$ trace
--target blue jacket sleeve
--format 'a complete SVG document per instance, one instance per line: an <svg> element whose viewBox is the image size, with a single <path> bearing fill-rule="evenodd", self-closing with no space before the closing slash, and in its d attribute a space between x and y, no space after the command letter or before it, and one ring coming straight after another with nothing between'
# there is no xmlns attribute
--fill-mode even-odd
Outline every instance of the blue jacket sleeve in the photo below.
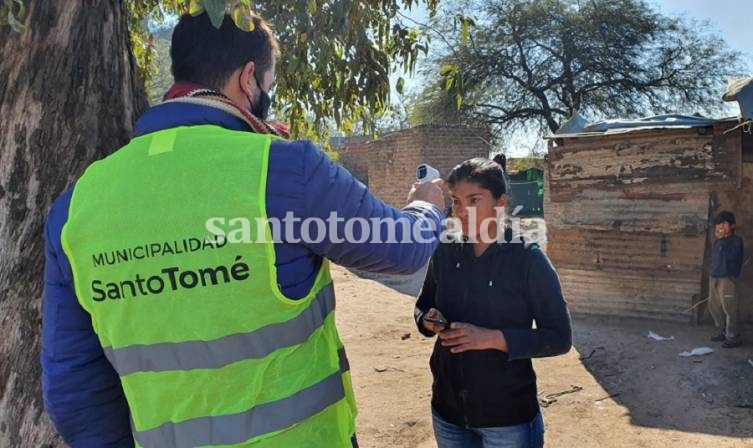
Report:
<svg viewBox="0 0 753 448"><path fill-rule="evenodd" d="M438 207L425 202L416 201L399 210L389 206L376 197L344 168L334 163L319 149L307 141L304 156L303 182L306 186L304 197L304 208L305 218L318 218L326 221L335 212L338 222L327 223L327 235L318 242L303 243L312 251L341 265L374 272L405 274L414 273L426 264L439 243L442 215ZM308 225L309 236L318 235L315 225ZM352 219L358 220L356 224L347 224ZM347 236L352 236L351 241L346 240ZM391 225L392 220L399 224ZM391 227L395 235L390 233Z"/></svg>
<svg viewBox="0 0 753 448"><path fill-rule="evenodd" d="M531 312L536 324L536 329L512 328L502 330L508 345L508 355L510 360L554 356L566 353L570 350L572 343L571 319L561 288L559 278L552 264L543 252L537 248L530 248L528 252L527 288Z"/></svg>
<svg viewBox="0 0 753 448"><path fill-rule="evenodd" d="M70 191L56 201L51 210L45 230L45 278L41 359L43 395L46 410L56 428L67 444L74 448L105 447L134 447L129 421L129 411L118 375L105 357L96 334L93 330L89 314L80 306L75 295L70 267L60 245L60 233L66 220L70 195Z"/></svg>

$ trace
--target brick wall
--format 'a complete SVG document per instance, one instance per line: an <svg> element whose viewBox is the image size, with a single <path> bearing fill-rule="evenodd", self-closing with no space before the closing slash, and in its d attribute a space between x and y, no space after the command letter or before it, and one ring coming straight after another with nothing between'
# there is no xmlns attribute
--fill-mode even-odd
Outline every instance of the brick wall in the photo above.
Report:
<svg viewBox="0 0 753 448"><path fill-rule="evenodd" d="M368 185L368 139L365 137L352 137L345 140L344 150L340 154L340 161L344 167L350 171L356 178L366 185Z"/></svg>
<svg viewBox="0 0 753 448"><path fill-rule="evenodd" d="M368 185L368 144L369 138L362 136L353 136L351 137L337 137L330 140L333 150L339 154L339 163L344 167L359 180L366 185Z"/></svg>
<svg viewBox="0 0 753 448"><path fill-rule="evenodd" d="M373 193L392 206L401 207L405 205L408 191L415 180L415 171L418 164L427 163L439 170L444 178L456 164L473 157L488 157L490 150L489 142L491 138L488 131L464 127L432 126L420 126L413 128L384 135L380 139L368 143L368 172L369 188Z"/></svg>

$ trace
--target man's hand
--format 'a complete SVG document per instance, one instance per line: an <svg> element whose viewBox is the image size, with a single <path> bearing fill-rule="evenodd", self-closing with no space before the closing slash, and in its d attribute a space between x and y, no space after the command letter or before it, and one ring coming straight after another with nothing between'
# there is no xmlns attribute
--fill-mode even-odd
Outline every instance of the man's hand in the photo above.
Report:
<svg viewBox="0 0 753 448"><path fill-rule="evenodd" d="M445 327L441 325L435 324L427 321L424 319L428 317L428 318L447 321L446 320L440 311L435 308L431 308L422 316L421 323L423 328L433 333L437 334L445 331Z"/></svg>
<svg viewBox="0 0 753 448"><path fill-rule="evenodd" d="M408 195L408 203L418 200L428 202L433 204L443 211L445 207L444 190L443 192L444 182L440 179L436 179L432 181L424 183L414 183Z"/></svg>
<svg viewBox="0 0 753 448"><path fill-rule="evenodd" d="M452 353L459 353L472 350L482 350L493 349L507 352L508 349L505 337L502 331L485 328L466 323L453 322L448 330L443 331L439 336L443 347L449 347Z"/></svg>

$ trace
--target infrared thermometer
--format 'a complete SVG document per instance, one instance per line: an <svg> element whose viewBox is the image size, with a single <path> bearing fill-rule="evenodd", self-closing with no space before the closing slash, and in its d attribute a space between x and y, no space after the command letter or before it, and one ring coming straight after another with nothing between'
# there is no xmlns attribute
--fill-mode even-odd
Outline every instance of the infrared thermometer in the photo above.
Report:
<svg viewBox="0 0 753 448"><path fill-rule="evenodd" d="M423 183L430 182L441 177L439 171L427 164L419 164L416 170L416 178L419 183Z"/></svg>

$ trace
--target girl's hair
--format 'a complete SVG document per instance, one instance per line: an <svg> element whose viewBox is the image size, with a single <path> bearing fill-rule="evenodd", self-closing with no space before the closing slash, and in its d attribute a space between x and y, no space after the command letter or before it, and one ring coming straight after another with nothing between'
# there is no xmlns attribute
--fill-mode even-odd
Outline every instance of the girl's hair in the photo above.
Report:
<svg viewBox="0 0 753 448"><path fill-rule="evenodd" d="M503 172L507 172L506 165L506 158L505 154L501 153L499 153L494 156L492 160L497 163L502 167Z"/></svg>
<svg viewBox="0 0 753 448"><path fill-rule="evenodd" d="M465 161L455 166L448 175L447 182L450 188L452 188L459 183L464 181L468 182L472 182L484 189L489 190L495 200L507 193L507 183L501 165L493 161L483 158L474 158Z"/></svg>

